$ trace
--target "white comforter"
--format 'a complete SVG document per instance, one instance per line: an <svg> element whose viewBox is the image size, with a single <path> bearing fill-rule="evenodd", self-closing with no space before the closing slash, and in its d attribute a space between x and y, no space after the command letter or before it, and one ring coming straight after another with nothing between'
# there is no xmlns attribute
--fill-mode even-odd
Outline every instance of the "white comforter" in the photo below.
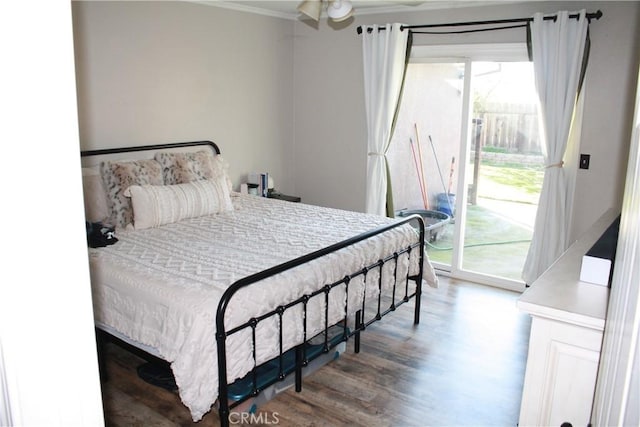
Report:
<svg viewBox="0 0 640 427"><path fill-rule="evenodd" d="M118 232L119 242L109 247L91 250L90 259L96 323L105 325L138 342L156 349L159 355L171 363L182 401L190 410L194 421L200 420L217 399L218 389L215 331L215 314L220 297L233 282L249 275L338 242L391 221L382 217L243 195L233 194L234 211L221 214L190 219L152 229ZM340 279L417 239L410 226L401 231L366 241L301 267L295 268L242 291L231 303L226 315L227 329L280 304ZM250 335L243 332L226 341L228 354L244 354L228 360L228 380L232 381L245 375L253 366ZM276 320L262 324L257 331L258 364L278 355L277 340L259 339L277 332ZM301 310L293 310L283 318L286 349L302 341L301 322L295 322ZM324 318L323 299L310 302L308 325L317 322L318 327L308 331L307 338L319 332ZM330 299L330 323L344 317L344 292L340 288ZM348 305L350 313L360 305L364 287L360 277L350 284ZM425 259L424 278L429 285L437 287L437 279L429 262ZM377 285L370 286L378 272L372 271L367 279L366 295L371 296L377 292ZM399 269L418 268L405 259ZM391 284L391 274L383 272L386 287Z"/></svg>

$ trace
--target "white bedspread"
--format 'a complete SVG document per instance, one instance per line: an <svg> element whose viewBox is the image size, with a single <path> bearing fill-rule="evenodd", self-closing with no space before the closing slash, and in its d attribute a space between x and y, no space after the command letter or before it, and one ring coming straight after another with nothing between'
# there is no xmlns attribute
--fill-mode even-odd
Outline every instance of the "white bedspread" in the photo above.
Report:
<svg viewBox="0 0 640 427"><path fill-rule="evenodd" d="M140 343L155 348L162 357L171 363L182 401L190 410L194 421L200 420L217 399L218 389L215 332L215 314L220 297L233 282L249 275L338 242L391 221L382 217L256 197L233 194L234 211L221 214L190 219L152 229L118 232L119 242L109 247L90 250L90 257L95 319ZM295 268L242 291L229 307L226 316L228 328L295 298L341 278L370 264L417 239L415 231L408 227L361 243L301 267ZM232 381L245 375L253 366L250 335L243 332L226 341L229 354L245 354L228 360L228 380ZM278 355L277 340L259 339L277 331L276 320L262 324L257 330L258 364ZM301 310L290 310L283 319L286 348L300 343L303 337L300 322L293 322ZM344 316L344 292L331 292L330 321L334 322ZM318 327L308 331L307 338L320 331L325 310L313 310L313 306L323 307L324 301L319 298L310 303L309 325L318 322ZM350 313L359 306L363 292L363 280L359 278L350 284L348 305ZM429 261L425 258L424 279L431 286L437 286L437 279ZM377 293L377 286L368 287L374 280L367 278L366 295ZM405 259L399 270L417 268ZM385 280L385 286L389 286L392 280Z"/></svg>

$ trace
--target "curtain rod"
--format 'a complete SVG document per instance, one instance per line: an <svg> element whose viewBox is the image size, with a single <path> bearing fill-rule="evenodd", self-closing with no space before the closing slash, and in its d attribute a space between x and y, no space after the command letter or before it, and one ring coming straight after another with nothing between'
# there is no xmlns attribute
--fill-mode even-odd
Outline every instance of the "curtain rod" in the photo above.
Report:
<svg viewBox="0 0 640 427"><path fill-rule="evenodd" d="M495 20L481 21L462 22L439 24L411 25L405 25L401 26L401 30L410 29L428 28L449 27L485 25L498 24L521 23L532 22L534 18L531 17L527 18L519 18ZM587 13L586 17L589 22L593 19L599 20L603 15L602 10L597 10L597 12L591 13ZM558 15L549 15L542 18L545 20L556 20ZM581 15L577 14L570 14L568 18L577 19ZM361 34L363 30L362 26L357 26L357 33ZM379 30L384 30L386 27L379 27ZM368 27L367 32L373 31Z"/></svg>

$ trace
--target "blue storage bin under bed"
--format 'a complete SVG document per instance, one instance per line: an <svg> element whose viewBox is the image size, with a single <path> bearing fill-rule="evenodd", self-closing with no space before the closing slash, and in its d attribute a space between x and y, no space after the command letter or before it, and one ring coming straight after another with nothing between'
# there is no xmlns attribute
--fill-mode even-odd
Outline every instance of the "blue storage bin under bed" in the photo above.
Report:
<svg viewBox="0 0 640 427"><path fill-rule="evenodd" d="M324 342L324 333L311 339L305 343L307 360L310 360L309 364L303 368L303 376L308 375L330 361L338 358L346 349L346 342L341 342L344 330L342 326L334 326L328 329L330 336L328 343L330 349L328 353L323 354ZM278 393L292 386L295 380L295 375L288 376L281 381L277 381L280 370L280 358L276 357L258 367L256 383L258 389L264 391L247 405L240 405L250 412L254 412L257 407ZM251 394L253 386L253 374L251 373L229 385L229 400L236 401L242 399ZM282 357L282 370L285 375L292 373L295 369L295 347L284 353ZM346 333L349 334L349 328Z"/></svg>

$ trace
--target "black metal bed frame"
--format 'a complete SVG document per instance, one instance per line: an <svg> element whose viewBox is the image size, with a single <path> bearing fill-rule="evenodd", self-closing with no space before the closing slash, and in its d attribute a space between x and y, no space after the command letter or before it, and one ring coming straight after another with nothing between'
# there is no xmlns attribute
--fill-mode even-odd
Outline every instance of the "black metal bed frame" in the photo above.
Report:
<svg viewBox="0 0 640 427"><path fill-rule="evenodd" d="M283 361L284 355L283 346L282 317L285 311L301 304L304 314L302 318L303 342L295 347L295 390L300 393L302 386L302 369L313 359L306 356L306 344L311 337L307 337L307 304L312 298L324 295L324 340L322 353L328 353L332 348L354 336L354 350L357 354L360 349L360 333L373 323L415 297L414 324L418 324L420 320L422 273L424 258L424 225L420 216L412 216L391 224L369 231L301 257L239 280L230 286L221 298L216 315L216 338L218 346L219 406L219 415L222 426L228 426L230 410L252 397L256 396L265 388L287 377ZM349 275L333 283L326 284L313 292L286 303L256 318L250 319L228 331L224 321L226 310L232 298L239 290L270 277L375 236L410 222L415 223L419 230L419 241ZM229 336L251 327L254 369L250 374L252 383L251 392L241 399L230 403L228 397L226 340ZM256 328L258 323L275 316L278 318L279 336L278 375L258 388L256 358ZM363 319L367 301L366 294L362 300L362 306L356 311L353 331L347 327L348 307L348 290L350 281L354 278L363 275L366 283L367 274L374 269L379 269L378 282L378 296L374 302L377 304L375 316L368 320ZM342 329L342 335L338 341L329 342L329 321L329 293L340 286L344 287L346 296L344 311L345 317L337 323ZM406 253L410 256L416 249L419 257L419 273L414 276L407 275L404 279L404 295L396 302L397 263L400 256ZM382 309L382 302L384 295L382 291L382 266L388 262L394 262L394 274L390 305ZM414 292L409 292L409 280L415 281L416 285Z"/></svg>
<svg viewBox="0 0 640 427"><path fill-rule="evenodd" d="M301 392L303 369L313 360L354 336L354 352L360 352L360 333L370 325L414 298L414 324L419 324L425 249L425 225L420 215L412 215L387 225L374 229L236 281L225 291L219 303L216 315L216 333L219 389L218 394L218 409L221 426L228 427L231 410L249 399L257 396L268 387L286 378L291 374L295 375L295 391ZM333 283L324 284L315 291L284 303L274 309L230 329L225 325L225 313L231 301L238 291L268 278L394 229L410 223L417 230L419 237L417 241L372 264L352 273ZM230 384L227 379L227 338L248 328L251 330L254 367L244 378L250 381L250 391L240 398L233 400L229 398ZM277 363L277 375L259 383L256 347L256 329L259 323L277 317L279 355L270 361ZM368 319L364 319L368 301L365 294L362 299L362 305L355 310L355 321L349 328L349 283L356 277L363 276L365 291L368 272L379 269L378 282L378 296L373 300L375 315ZM307 337L307 304L314 298L324 298L324 331L314 337L323 336L322 351L308 354L307 345L313 337ZM221 154L218 146L209 140L189 142L82 151L81 157L116 154L121 153L190 147L204 145L209 146L217 154ZM302 306L302 320L303 341L290 350L283 348L283 316L286 311L297 306ZM329 294L337 288L344 289L345 296L344 317L336 323L329 325ZM396 299L398 276L398 259L405 254L409 257L418 256L419 269L417 275L410 275L410 268L402 279L404 283L400 298ZM385 295L382 288L383 265L393 262L392 291ZM295 351L294 366L285 366L285 355L289 351ZM329 340L329 328L342 328L338 338ZM383 308L383 301L390 293L391 302ZM415 282L415 289L410 290L409 281Z"/></svg>

